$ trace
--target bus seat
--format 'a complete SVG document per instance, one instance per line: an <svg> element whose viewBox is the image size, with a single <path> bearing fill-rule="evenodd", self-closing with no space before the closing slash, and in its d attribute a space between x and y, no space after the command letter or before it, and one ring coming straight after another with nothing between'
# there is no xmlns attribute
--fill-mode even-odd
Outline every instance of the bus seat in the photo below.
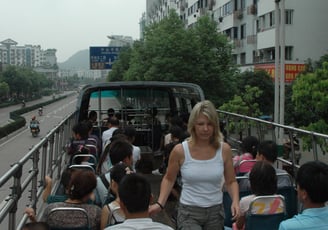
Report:
<svg viewBox="0 0 328 230"><path fill-rule="evenodd" d="M76 207L56 207L58 208L53 208L49 213L46 221L49 225L51 230L91 230L89 217L85 209ZM65 213L67 217L67 222L66 224L64 219L61 223L56 224L57 221L55 217L57 213L61 213L60 212ZM69 222L71 218L69 217L73 215L73 212L75 217L79 217L79 222L80 226L75 226L78 224L74 223L75 224Z"/></svg>
<svg viewBox="0 0 328 230"><path fill-rule="evenodd" d="M90 165L85 165L77 164L73 164L75 165L70 165L69 168L74 169L89 170L90 170L95 173L95 169Z"/></svg>
<svg viewBox="0 0 328 230"><path fill-rule="evenodd" d="M97 165L97 161L96 157L92 154L77 154L73 156L71 164L74 165L76 165L81 164L81 160L82 162L84 158L88 158L88 164L85 165L89 165L93 167L94 169Z"/></svg>
<svg viewBox="0 0 328 230"><path fill-rule="evenodd" d="M278 187L277 194L284 196L285 200L287 217L290 218L297 214L298 213L297 198L297 192L294 186L288 186L290 187L285 187L279 188Z"/></svg>
<svg viewBox="0 0 328 230"><path fill-rule="evenodd" d="M255 197L251 203L250 204L249 209L246 214L246 219L245 230L258 230L262 229L269 230L275 230L279 228L279 226L280 222L284 220L286 217L286 206L284 197L281 195L271 195L269 196L261 196ZM254 209L256 209L256 204L259 202L267 202L267 200L275 200L277 199L285 205L283 205L283 209L282 211L277 213L257 214L254 213Z"/></svg>
<svg viewBox="0 0 328 230"><path fill-rule="evenodd" d="M224 226L231 227L232 227L232 222L233 224L231 210L232 201L228 192L226 191L224 191L223 194L223 204L224 208L225 216ZM239 193L239 197L241 198L243 197L251 194L251 191L249 190L245 190L247 191L240 191ZM238 176L240 177L236 177L236 178L238 182L242 180L248 180L248 177L244 176Z"/></svg>

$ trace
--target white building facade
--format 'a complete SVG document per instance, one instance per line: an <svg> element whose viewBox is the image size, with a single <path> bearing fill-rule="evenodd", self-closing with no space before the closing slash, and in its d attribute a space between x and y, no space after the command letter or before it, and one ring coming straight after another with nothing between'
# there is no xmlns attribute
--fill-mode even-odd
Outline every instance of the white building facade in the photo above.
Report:
<svg viewBox="0 0 328 230"><path fill-rule="evenodd" d="M280 8L283 0L147 0L146 23L148 25L153 22L159 21L168 14L169 9L174 9L185 23L186 27L190 27L196 22L198 17L203 15L208 14L218 23L218 32L226 34L233 46L233 56L235 63L241 66L241 69L249 69L260 68L265 69L274 77L275 43L275 30L276 24L275 13L276 2L280 2L279 5ZM328 31L325 26L328 19L327 13L328 5L328 0L284 0L285 10L285 22L280 24L280 28L284 24L285 30L285 74L287 82L292 81L298 73L304 70L305 66L304 64L309 58L315 61L327 53L328 47Z"/></svg>

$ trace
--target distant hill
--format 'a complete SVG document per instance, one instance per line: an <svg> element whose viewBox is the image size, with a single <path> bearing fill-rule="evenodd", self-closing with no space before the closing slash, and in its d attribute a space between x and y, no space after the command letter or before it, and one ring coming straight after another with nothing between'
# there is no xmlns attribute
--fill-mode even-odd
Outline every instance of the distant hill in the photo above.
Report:
<svg viewBox="0 0 328 230"><path fill-rule="evenodd" d="M71 69L69 70L76 69L89 69L89 49L84 49L86 50L81 50L76 53L70 57L67 61L60 63L58 63L59 69Z"/></svg>

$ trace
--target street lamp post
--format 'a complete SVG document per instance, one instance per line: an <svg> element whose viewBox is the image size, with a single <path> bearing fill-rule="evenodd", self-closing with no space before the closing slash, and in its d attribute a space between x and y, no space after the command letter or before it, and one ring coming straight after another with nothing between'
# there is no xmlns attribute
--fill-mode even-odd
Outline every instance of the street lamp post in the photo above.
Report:
<svg viewBox="0 0 328 230"><path fill-rule="evenodd" d="M285 4L284 0L275 0L275 27L276 25L275 32L275 87L274 110L274 122L278 123L282 125L284 124L285 102ZM277 143L282 146L284 132L282 128L276 128L275 133L277 139Z"/></svg>

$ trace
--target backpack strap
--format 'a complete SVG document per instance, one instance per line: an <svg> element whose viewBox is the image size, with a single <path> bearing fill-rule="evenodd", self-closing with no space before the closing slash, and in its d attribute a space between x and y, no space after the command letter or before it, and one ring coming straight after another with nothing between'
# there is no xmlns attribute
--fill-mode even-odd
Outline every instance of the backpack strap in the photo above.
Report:
<svg viewBox="0 0 328 230"><path fill-rule="evenodd" d="M105 173L103 174L101 174L100 177L101 180L104 185L108 190L109 186L109 183L105 175Z"/></svg>

